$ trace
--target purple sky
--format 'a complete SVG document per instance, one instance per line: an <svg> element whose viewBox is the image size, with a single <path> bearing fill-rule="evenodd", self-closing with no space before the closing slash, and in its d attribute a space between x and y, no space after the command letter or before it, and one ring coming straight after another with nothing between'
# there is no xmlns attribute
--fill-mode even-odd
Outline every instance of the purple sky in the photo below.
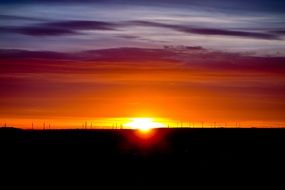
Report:
<svg viewBox="0 0 285 190"><path fill-rule="evenodd" d="M179 1L175 4L170 1L157 0L150 3L143 1L95 1L80 1L55 1L58 3L49 3L45 0L40 3L33 1L12 1L8 3L4 2L0 3L0 26L1 40L0 49L16 49L62 51L72 51L121 47L153 47L158 48L168 45L200 46L216 50L253 53L269 55L284 55L284 35L285 17L278 3L271 3L267 1L252 1L252 3L244 3L237 1L204 1Z"/></svg>

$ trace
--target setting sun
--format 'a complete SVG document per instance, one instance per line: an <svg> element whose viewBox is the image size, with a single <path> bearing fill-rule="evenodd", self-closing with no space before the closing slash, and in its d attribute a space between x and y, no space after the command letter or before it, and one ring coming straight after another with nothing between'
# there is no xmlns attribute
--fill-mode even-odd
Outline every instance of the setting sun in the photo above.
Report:
<svg viewBox="0 0 285 190"><path fill-rule="evenodd" d="M152 118L133 118L132 121L125 124L126 127L129 127L133 129L138 129L143 132L147 132L153 128L163 128L166 126L163 123L157 122Z"/></svg>

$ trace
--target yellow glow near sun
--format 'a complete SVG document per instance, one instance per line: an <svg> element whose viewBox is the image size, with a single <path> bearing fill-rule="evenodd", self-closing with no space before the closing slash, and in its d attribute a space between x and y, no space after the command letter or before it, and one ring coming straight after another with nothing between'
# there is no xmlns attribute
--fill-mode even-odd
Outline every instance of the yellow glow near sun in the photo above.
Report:
<svg viewBox="0 0 285 190"><path fill-rule="evenodd" d="M126 123L125 126L128 127L132 128L133 129L138 129L143 132L147 132L153 128L161 128L166 127L165 124L158 122L154 121L154 119L152 118L132 118L131 122Z"/></svg>

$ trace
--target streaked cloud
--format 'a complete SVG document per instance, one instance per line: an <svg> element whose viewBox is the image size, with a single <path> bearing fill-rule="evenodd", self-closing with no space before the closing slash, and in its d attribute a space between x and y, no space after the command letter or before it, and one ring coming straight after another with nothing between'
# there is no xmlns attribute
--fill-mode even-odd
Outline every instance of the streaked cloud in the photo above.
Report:
<svg viewBox="0 0 285 190"><path fill-rule="evenodd" d="M171 29L182 32L186 33L202 35L214 35L225 36L242 37L251 38L262 39L277 40L281 38L276 34L267 32L268 33L263 32L257 33L259 32L250 32L234 30L230 30L215 28L202 28L184 25L174 25L145 21L132 21L131 23L144 26L159 27Z"/></svg>
<svg viewBox="0 0 285 190"><path fill-rule="evenodd" d="M144 26L149 27L157 27L169 29L180 32L191 34L203 35L214 36L228 36L246 38L260 39L269 40L281 40L281 36L277 34L283 34L283 30L271 32L269 31L257 32L253 32L237 30L231 30L215 28L199 27L184 25L180 24L180 25L169 24L147 21L128 21L116 23L106 22L101 21L81 20L76 21L72 20L68 20L65 21L50 22L39 24L33 26L17 27L4 27L0 28L0 31L5 32L14 32L22 34L34 36L61 35L67 35L79 33L82 30L118 30L123 27L128 30L128 27Z"/></svg>
<svg viewBox="0 0 285 190"><path fill-rule="evenodd" d="M280 12L267 11L257 7L251 7L252 11L237 9L250 3L221 1L215 3L206 1L181 1L174 4L173 2L154 1L153 3L148 3L141 1L132 2L128 1L122 1L122 3L111 1L92 2L90 1L69 3L68 1L61 1L58 3L42 3L30 1L28 4L16 3L6 4L4 3L0 4L1 17L0 31L3 38L0 48L11 49L39 49L51 51L67 51L109 48L128 47L148 48L153 47L158 48L170 44L189 46L201 46L218 50L229 50L237 52L243 52L247 51L256 52L263 54L268 51L270 55L279 54L285 55L285 44L283 31L285 15ZM229 11L224 5L233 5L237 8L235 11ZM269 2L262 2L261 4L266 4Z"/></svg>

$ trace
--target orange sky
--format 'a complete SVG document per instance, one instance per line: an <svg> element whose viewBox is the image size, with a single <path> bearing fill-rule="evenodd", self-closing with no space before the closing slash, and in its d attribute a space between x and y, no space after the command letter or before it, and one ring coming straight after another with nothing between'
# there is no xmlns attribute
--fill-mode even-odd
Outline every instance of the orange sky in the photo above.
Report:
<svg viewBox="0 0 285 190"><path fill-rule="evenodd" d="M142 60L138 56L137 60L117 60L107 61L90 60L86 61L82 60L32 59L4 59L4 71L1 75L2 85L5 90L1 94L1 123L7 122L22 127L30 127L32 122L37 122L41 126L43 122L51 123L58 126L80 125L86 121L95 121L99 118L136 117L157 117L186 122L196 122L200 121L211 122L248 122L252 121L278 123L279 127L284 121L285 105L283 92L285 79L284 75L274 70L270 71L257 68L250 69L235 66L236 68L226 68L218 62L213 68L201 66L197 61L188 66L184 61L159 58L154 59ZM182 54L181 56L192 56L192 54ZM207 63L211 59L202 61Z"/></svg>

